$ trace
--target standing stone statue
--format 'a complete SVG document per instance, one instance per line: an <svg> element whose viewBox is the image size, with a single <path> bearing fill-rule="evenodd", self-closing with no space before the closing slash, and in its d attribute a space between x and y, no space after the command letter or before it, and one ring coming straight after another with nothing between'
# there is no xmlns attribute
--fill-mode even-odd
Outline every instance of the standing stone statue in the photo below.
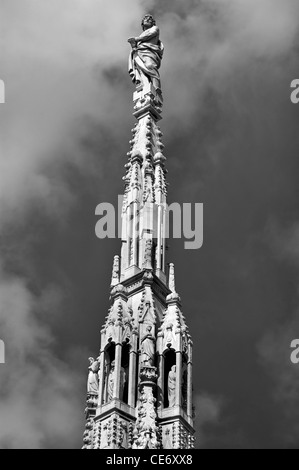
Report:
<svg viewBox="0 0 299 470"><path fill-rule="evenodd" d="M155 353L155 339L153 335L151 334L152 326L148 325L146 329L147 333L144 336L141 341L141 361L145 366L149 366L153 367L154 365Z"/></svg>
<svg viewBox="0 0 299 470"><path fill-rule="evenodd" d="M131 331L132 329L131 324L129 319L125 319L124 321L124 325L122 337L122 342L124 343L129 342L129 341L131 337Z"/></svg>
<svg viewBox="0 0 299 470"><path fill-rule="evenodd" d="M114 359L111 363L110 371L109 371L107 387L108 398L108 402L112 400L113 398L114 393L115 367L115 363Z"/></svg>
<svg viewBox="0 0 299 470"><path fill-rule="evenodd" d="M176 365L172 366L168 376L168 397L169 407L173 407L175 406L176 390Z"/></svg>
<svg viewBox="0 0 299 470"><path fill-rule="evenodd" d="M143 31L139 37L132 37L127 40L131 44L132 50L129 57L129 73L132 79L133 83L142 84L144 89L148 89L150 83L161 94L161 86L159 70L163 54L164 47L159 38L159 30L152 15L147 14L144 17L141 24Z"/></svg>
<svg viewBox="0 0 299 470"><path fill-rule="evenodd" d="M114 286L118 284L119 282L119 272L120 268L119 265L119 256L115 255L117 256L114 256L112 272L111 286Z"/></svg>
<svg viewBox="0 0 299 470"><path fill-rule="evenodd" d="M151 239L147 239L145 244L145 248L144 257L143 267L150 269L152 266L152 241Z"/></svg>
<svg viewBox="0 0 299 470"><path fill-rule="evenodd" d="M120 372L120 390L119 397L123 402L124 396L124 390L126 379L126 375L125 370L122 366Z"/></svg>
<svg viewBox="0 0 299 470"><path fill-rule="evenodd" d="M108 398L108 402L110 402L114 397L115 399L114 393L115 373L115 361L114 359L111 363L110 371L108 377L107 388ZM123 400L125 381L126 383L126 375L125 371L123 367L121 367L120 374L120 383L119 396L120 400Z"/></svg>
<svg viewBox="0 0 299 470"><path fill-rule="evenodd" d="M173 324L171 323L169 323L166 327L165 337L164 344L166 347L170 348L172 344L173 340L174 342L173 334L172 329L173 331Z"/></svg>
<svg viewBox="0 0 299 470"><path fill-rule="evenodd" d="M99 367L99 362L92 357L89 358L89 364L90 362L88 369L89 371L87 385L87 392L90 393L97 393L99 389L98 375Z"/></svg>

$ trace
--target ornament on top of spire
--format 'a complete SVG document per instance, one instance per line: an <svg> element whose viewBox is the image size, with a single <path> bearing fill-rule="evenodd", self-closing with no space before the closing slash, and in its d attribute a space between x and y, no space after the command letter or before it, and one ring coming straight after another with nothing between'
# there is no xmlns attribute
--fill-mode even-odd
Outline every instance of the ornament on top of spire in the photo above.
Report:
<svg viewBox="0 0 299 470"><path fill-rule="evenodd" d="M188 343L191 339L188 328L186 324L186 320L181 309L181 300L179 295L176 291L175 280L175 272L173 263L169 263L169 271L168 286L171 293L166 298L167 308L165 309L161 325L158 331L158 349L160 354L164 353L167 349L172 348L176 351L180 351L187 352ZM181 336L181 341L179 340L179 336Z"/></svg>
<svg viewBox="0 0 299 470"><path fill-rule="evenodd" d="M135 111L134 115L138 118L143 116L145 111L150 110L157 120L161 118L160 114L162 110L162 106L163 100L162 96L160 75L159 71L163 55L164 49L163 43L160 40L160 32L152 15L146 14L142 20L141 24L143 31L138 37L132 37L128 39L132 49L129 56L129 73L133 82L136 86L136 91L134 95Z"/></svg>

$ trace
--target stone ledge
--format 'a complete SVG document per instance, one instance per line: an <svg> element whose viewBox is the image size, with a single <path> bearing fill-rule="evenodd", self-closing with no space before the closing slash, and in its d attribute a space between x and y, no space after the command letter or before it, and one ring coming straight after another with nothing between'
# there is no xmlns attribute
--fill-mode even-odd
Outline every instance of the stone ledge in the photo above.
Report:
<svg viewBox="0 0 299 470"><path fill-rule="evenodd" d="M136 419L136 409L131 407L125 403L118 399L117 399L112 400L112 401L97 408L96 413L96 418L101 418L105 417L114 412L116 412L127 417L133 419L131 418Z"/></svg>
<svg viewBox="0 0 299 470"><path fill-rule="evenodd" d="M187 415L187 414L180 406L176 406L170 408L158 409L158 416L159 424L169 423L178 420L178 419L182 421L185 426L191 430L189 431L194 431L193 426L193 419Z"/></svg>

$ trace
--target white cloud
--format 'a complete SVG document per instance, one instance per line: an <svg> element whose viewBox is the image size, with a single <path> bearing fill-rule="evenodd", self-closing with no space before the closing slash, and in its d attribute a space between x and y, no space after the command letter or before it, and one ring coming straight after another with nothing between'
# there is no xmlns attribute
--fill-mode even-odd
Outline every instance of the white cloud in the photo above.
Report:
<svg viewBox="0 0 299 470"><path fill-rule="evenodd" d="M11 449L26 448L73 447L84 423L82 393L85 376L80 373L76 363L71 367L65 362L58 358L54 351L55 341L45 319L46 315L52 315L54 306L59 300L59 295L52 287L42 292L40 296L34 296L26 285L24 279L5 275L1 271L0 280L0 334L6 345L6 364L1 366L0 373L1 384L0 391L0 447ZM86 351L79 351L82 358L87 356ZM40 315L41 299L44 316ZM78 356L78 352L73 351L73 357Z"/></svg>

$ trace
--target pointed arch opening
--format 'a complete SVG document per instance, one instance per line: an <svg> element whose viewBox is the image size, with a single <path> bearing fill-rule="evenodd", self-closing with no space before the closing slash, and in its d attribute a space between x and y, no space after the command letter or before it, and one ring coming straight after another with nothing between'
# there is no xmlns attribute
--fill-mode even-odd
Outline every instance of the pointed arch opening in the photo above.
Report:
<svg viewBox="0 0 299 470"><path fill-rule="evenodd" d="M129 360L130 346L128 343L124 343L122 347L121 371L121 382L120 398L124 403L128 404L128 391L129 369Z"/></svg>
<svg viewBox="0 0 299 470"><path fill-rule="evenodd" d="M114 381L113 374L113 364L115 360L115 344L114 342L110 342L105 349L105 376L104 399L104 403L107 403L112 400L113 394L113 385Z"/></svg>

